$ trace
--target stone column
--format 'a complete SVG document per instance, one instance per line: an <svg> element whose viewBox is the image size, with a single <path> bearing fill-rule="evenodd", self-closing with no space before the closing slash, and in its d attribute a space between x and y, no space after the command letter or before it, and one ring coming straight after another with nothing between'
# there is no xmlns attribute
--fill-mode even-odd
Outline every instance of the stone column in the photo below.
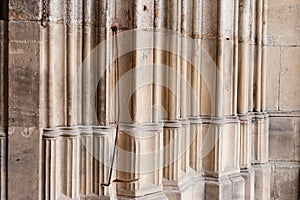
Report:
<svg viewBox="0 0 300 200"><path fill-rule="evenodd" d="M202 130L203 134L203 149L206 153L203 162L203 169L206 182L205 191L205 195L207 199L214 198L243 198L244 194L244 180L241 176L239 167L240 135L240 126L238 118L236 116L236 107L237 85L236 79L237 73L236 65L237 59L234 54L237 52L236 41L236 29L237 23L235 18L237 15L237 2L229 0L222 1L204 2L203 7L204 11L203 16L204 23L203 38L208 37L209 39L204 40L204 45L212 59L216 64L216 70L215 74L210 74L213 81L205 84L211 84L210 88L217 88L207 92L213 97L209 100L207 93L204 92L201 100L201 114L209 116L203 117L203 126ZM215 21L211 21L210 13L218 13L218 17ZM205 89L204 84L201 87ZM205 70L209 72L207 68ZM217 26L212 25L217 24Z"/></svg>
<svg viewBox="0 0 300 200"><path fill-rule="evenodd" d="M109 89L113 85L107 80L114 80L115 74L110 74L111 70L105 70L105 66L110 64L109 43L103 48L95 49L98 44L108 37L110 33L109 16L107 12L111 6L105 1L100 2L91 0L83 1L79 0L71 3L54 1L43 1L43 11L49 18L43 23L42 46L42 64L43 71L42 78L43 114L43 127L50 127L57 140L57 159L62 159L60 164L46 157L45 163L49 162L51 169L45 168L45 173L53 173L58 175L57 179L62 183L57 186L45 176L45 181L50 188L57 187L55 196L60 192L64 195L71 198L84 198L90 195L103 196L111 195L110 188L104 188L100 184L107 183L108 179L106 174L109 170L100 159L111 154L105 155L112 150L112 146L105 146L112 143L113 131L99 131L104 134L99 134L98 128L102 130L111 129L110 123L114 123L114 114L111 119L110 112L115 108L109 102L114 98ZM54 151L55 146L51 145L45 147L44 156ZM46 145L53 142L49 134L45 133L44 140ZM105 127L98 127L98 122ZM94 151L94 149L103 150L100 152ZM61 166L63 173L58 172ZM46 198L56 198L50 195ZM63 153L70 152L63 157ZM99 16L94 13L101 12ZM105 175L101 174L104 169ZM72 155L72 160L68 155ZM93 155L97 156L94 160ZM98 86L98 78L100 81ZM91 128L95 126L95 130Z"/></svg>
<svg viewBox="0 0 300 200"><path fill-rule="evenodd" d="M168 115L164 128L164 179L164 193L170 198L174 198L178 199L185 198L192 198L191 188L187 180L187 174L189 170L189 149L187 149L187 145L190 141L189 123L187 120L187 105L186 101L188 76L187 75L188 64L184 59L186 52L188 51L185 39L181 40L180 38L188 35L192 31L187 27L187 22L190 18L187 13L191 7L189 2L183 0L167 1L167 27L171 32L171 36L168 41L168 45L169 51L167 57L167 65L168 69L167 82L168 91L164 94L168 104L166 106Z"/></svg>
<svg viewBox="0 0 300 200"><path fill-rule="evenodd" d="M154 25L154 33L153 42L154 46L153 57L153 65L154 63L153 72L153 104L154 106L152 115L153 117L153 122L156 123L160 122L166 113L165 112L165 102L164 95L166 88L162 85L166 85L166 71L161 68L167 64L167 58L166 53L160 48L168 45L167 41L160 34L166 32L166 25L167 21L166 20L167 15L166 8L167 10L167 5L166 1L156 0L154 3L154 17L153 21Z"/></svg>
<svg viewBox="0 0 300 200"><path fill-rule="evenodd" d="M188 13L192 13L192 21L190 22L192 25L192 32L191 36L193 40L193 45L191 55L191 64L188 69L188 83L191 84L190 98L190 105L187 104L189 113L188 113L190 125L190 165L192 173L193 191L193 198L204 198L205 193L204 188L205 184L204 183L202 168L202 159L203 157L201 152L202 144L202 121L200 117L201 113L201 79L202 65L201 67L202 39L202 15L203 11L202 8L203 0L196 0L188 9ZM189 102L185 103L189 104Z"/></svg>
<svg viewBox="0 0 300 200"><path fill-rule="evenodd" d="M266 28L267 0L258 0L256 8L256 27L257 47L256 68L255 72L256 77L255 82L256 86L255 95L255 101L254 105L255 115L253 127L253 134L252 159L252 163L257 165L254 166L255 172L255 199L270 199L270 167L268 163L269 140L268 125L268 116L265 111L265 102L266 94L265 96L266 78L266 47L265 47L267 38L266 37Z"/></svg>
<svg viewBox="0 0 300 200"><path fill-rule="evenodd" d="M269 141L268 134L268 117L264 114L262 114L258 113L255 117L255 123L253 126L253 131L254 137L253 135L252 157L252 165L255 171L255 199L267 198L268 199L270 195L270 170L271 170L270 166L268 162L268 145Z"/></svg>
<svg viewBox="0 0 300 200"><path fill-rule="evenodd" d="M241 173L245 181L245 198L250 199L254 199L254 175L253 170L249 169L251 162L251 143L252 145L251 128L252 118L249 114L249 85L251 76L249 76L250 72L250 65L251 61L250 50L250 12L251 1L240 1L239 12L239 53L238 58L239 56L238 91L238 100L237 109L240 121L240 132L241 136L240 153L240 168L242 169Z"/></svg>
<svg viewBox="0 0 300 200"><path fill-rule="evenodd" d="M80 195L79 191L80 187L79 176L79 144L80 140L78 132L73 126L77 124L78 116L77 110L73 108L78 102L78 97L74 94L76 86L75 78L79 63L78 56L81 56L81 42L78 40L81 36L81 29L77 27L81 22L81 14L79 11L81 6L81 2L74 2L73 7L66 2L51 1L43 3L44 11L49 19L43 23L42 32L42 54L43 72L42 76L43 88L42 94L43 98L42 107L48 111L43 113L43 128L50 128L50 132L46 129L43 136L44 142L44 157L46 165L44 169L45 177L45 197L51 199L66 197L75 199L79 199ZM55 176L54 180L48 180ZM53 189L48 191L48 187Z"/></svg>
<svg viewBox="0 0 300 200"><path fill-rule="evenodd" d="M47 127L51 127L66 126L66 95L65 96L66 90L66 55L67 49L66 44L66 29L64 23L62 23L64 20L64 11L65 3L62 4L55 0L54 1L50 1L48 5L49 9L49 18L52 19L48 24L47 30L49 39L48 44L44 43L42 45L48 45L47 52L44 53L48 55L48 63L45 63L48 68L47 70L48 74L48 92L49 90L48 99L48 106L49 110L48 117L49 123L48 121Z"/></svg>
<svg viewBox="0 0 300 200"><path fill-rule="evenodd" d="M181 140L182 146L182 171L187 174L189 173L190 165L190 122L188 121L188 117L190 113L189 105L188 101L190 94L189 90L190 76L190 62L188 62L191 58L188 42L187 38L192 35L192 15L189 11L193 9L193 2L191 1L181 0L181 16L182 16L180 24L181 29L180 34L180 40L179 41L181 46L180 55L179 65L180 83L180 116L179 116L182 126L182 142Z"/></svg>
<svg viewBox="0 0 300 200"><path fill-rule="evenodd" d="M160 8L160 2L146 1L139 1L129 1L125 3L122 1L116 5L117 19L120 27L123 29L127 28L136 30L129 33L132 41L123 41L119 40L120 49L125 48L122 45L126 44L131 47L133 52L123 56L119 55L119 62L121 73L118 81L120 81L120 92L121 110L120 127L118 143L117 172L117 190L118 198L122 199L137 198L135 199L152 198L166 198L162 192L162 164L163 154L162 150L163 146L163 126L159 122L158 116L153 116L153 103L159 103L160 99L154 99L153 94L153 79L159 79L159 72L153 73L153 59L161 59L153 52L154 38L149 36L146 41L142 32L148 32L152 33L155 21L160 25L154 17L154 10ZM125 18L128 17L126 13L130 13L131 18ZM121 81L125 79L127 80L125 85ZM129 109L129 116L126 115ZM154 92L158 92L157 87ZM128 100L129 104L124 104Z"/></svg>
<svg viewBox="0 0 300 200"><path fill-rule="evenodd" d="M250 9L250 1L245 0L247 1L240 1L239 14L239 52L238 56L239 60L238 87L238 96L239 94L237 110L239 114L247 114L248 112L248 95L249 73L249 41L250 31L249 27Z"/></svg>
<svg viewBox="0 0 300 200"><path fill-rule="evenodd" d="M251 124L252 119L251 115L247 114L249 115L240 115L239 120L240 118L240 132L241 136L240 140L241 144L240 149L240 165L242 177L245 179L245 199L254 199L254 172L251 166L251 156L252 138L251 134L252 134Z"/></svg>
<svg viewBox="0 0 300 200"><path fill-rule="evenodd" d="M199 198L203 198L204 199L205 192L204 191L204 187L205 185L204 180L202 176L203 175L202 166L202 160L203 156L201 151L203 142L202 135L202 120L198 117L191 117L189 118L190 124L190 128L191 136L189 146L190 144L190 163L191 171L195 173L191 173L191 179L193 182L193 199Z"/></svg>

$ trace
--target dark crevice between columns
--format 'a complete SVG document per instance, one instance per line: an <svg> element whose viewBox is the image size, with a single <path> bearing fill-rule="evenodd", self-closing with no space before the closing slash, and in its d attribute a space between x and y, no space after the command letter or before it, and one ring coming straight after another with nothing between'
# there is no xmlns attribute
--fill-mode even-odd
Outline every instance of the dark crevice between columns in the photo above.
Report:
<svg viewBox="0 0 300 200"><path fill-rule="evenodd" d="M4 129L5 133L5 148L4 146L5 162L4 168L5 176L5 184L6 186L4 192L5 190L5 198L8 199L7 195L8 193L8 175L7 171L8 167L8 0L1 0L0 5L0 19L3 23L0 29L0 33L2 34L2 38L1 44L3 45L0 50L1 55L3 59L3 62L0 67L2 79L1 88L3 96L1 97L2 99L2 108L1 125ZM3 194L2 197L4 196Z"/></svg>
<svg viewBox="0 0 300 200"><path fill-rule="evenodd" d="M0 5L0 20L7 20L8 18L8 0L1 0Z"/></svg>

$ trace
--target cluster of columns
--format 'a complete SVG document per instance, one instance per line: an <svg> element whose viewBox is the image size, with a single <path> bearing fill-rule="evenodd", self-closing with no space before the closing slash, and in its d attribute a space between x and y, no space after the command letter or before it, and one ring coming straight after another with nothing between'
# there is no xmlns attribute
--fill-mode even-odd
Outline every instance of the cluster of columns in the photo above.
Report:
<svg viewBox="0 0 300 200"><path fill-rule="evenodd" d="M83 0L70 1L44 0L42 12L43 20L41 34L41 110L43 133L43 150L44 198L49 199L57 199L64 195L73 199L95 197L142 198L146 195L159 199L232 199L268 199L269 192L268 171L268 117L265 112L266 40L266 0L193 0L177 0L161 1L139 0L135 1ZM109 179L116 125L119 107L121 109L120 126L117 148L117 155L112 176L113 180L118 180L109 187L103 186ZM112 23L118 23L119 39L119 47L111 29ZM120 86L120 99L117 94L117 82L126 79ZM121 34L133 29L137 30L126 36ZM170 37L160 36L167 32L172 33ZM145 37L142 33L150 33L153 37ZM115 55L118 47L120 55ZM193 45L185 38L190 38ZM201 46L203 51L197 51Z"/></svg>

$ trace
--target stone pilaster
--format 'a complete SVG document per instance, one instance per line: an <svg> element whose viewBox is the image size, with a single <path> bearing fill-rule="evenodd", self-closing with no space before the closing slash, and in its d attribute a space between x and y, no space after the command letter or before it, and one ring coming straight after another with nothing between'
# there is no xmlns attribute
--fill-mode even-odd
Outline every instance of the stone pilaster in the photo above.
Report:
<svg viewBox="0 0 300 200"><path fill-rule="evenodd" d="M83 142L83 145L85 145L86 150L86 158L92 159L93 161L86 159L84 165L89 166L91 177L88 178L92 179L91 183L87 178L83 184L83 185L92 187L92 191L93 195L100 197L106 197L107 199L116 195L115 192L114 183L108 187L104 187L100 184L105 184L108 182L111 165L112 159L111 161L114 146L115 132L115 128L107 126L105 127L93 127L93 133L92 138L88 138L89 142L87 140L87 143ZM113 169L112 180L116 179L116 161L114 161L114 165ZM87 193L87 196L92 195ZM92 153L92 156L88 155ZM91 166L89 165L94 164Z"/></svg>
<svg viewBox="0 0 300 200"><path fill-rule="evenodd" d="M60 128L62 129L48 130L44 130L44 149L45 167L44 171L45 177L45 199L54 199L66 197L74 199L80 199L79 192L79 141L79 136L76 130L69 128Z"/></svg>
<svg viewBox="0 0 300 200"><path fill-rule="evenodd" d="M44 175L45 179L44 188L44 195L45 199L53 200L58 199L58 198L60 194L59 188L60 190L60 171L58 165L61 162L58 160L59 148L59 137L58 133L54 130L44 130L44 139L43 143L44 143L43 147L44 157Z"/></svg>
<svg viewBox="0 0 300 200"><path fill-rule="evenodd" d="M44 186L46 199L56 199L62 197L66 197L74 199L99 198L108 198L115 195L113 185L109 187L104 187L100 184L106 184L108 180L108 175L110 170L113 145L113 129L110 127L79 127L75 129L67 127L66 128L52 129L46 129L43 136L44 144L44 155L45 169L44 167L45 181ZM115 179L115 173L113 173L113 179Z"/></svg>
<svg viewBox="0 0 300 200"><path fill-rule="evenodd" d="M245 115L241 115L239 116L240 124L240 143L241 141L240 148L240 161L241 175L245 180L245 199L254 199L254 191L255 177L254 171L251 166L252 158L252 136L253 132L252 127L252 118L253 116L249 114Z"/></svg>
<svg viewBox="0 0 300 200"><path fill-rule="evenodd" d="M182 126L182 133L181 140L180 142L182 146L181 147L182 154L181 157L181 168L183 172L187 174L189 173L190 165L190 144L191 140L190 129L190 122L187 120L181 120L180 122Z"/></svg>
<svg viewBox="0 0 300 200"><path fill-rule="evenodd" d="M191 134L190 152L190 164L191 168L198 172L201 176L202 172L202 159L203 157L201 149L202 149L202 122L200 118L190 118L190 130Z"/></svg>
<svg viewBox="0 0 300 200"><path fill-rule="evenodd" d="M178 184L180 179L182 178L181 164L181 146L182 128L181 124L177 122L166 123L165 125L164 132L164 145L165 149L164 154L164 167L163 176L168 180L177 184Z"/></svg>
<svg viewBox="0 0 300 200"><path fill-rule="evenodd" d="M182 169L182 156L184 155L184 151L182 148L182 124L178 121L169 121L165 122L164 131L164 162L163 166L164 166L163 172L164 182L163 180L164 186L164 193L170 198L175 199L179 199L192 198L191 183L189 183L186 175Z"/></svg>
<svg viewBox="0 0 300 200"><path fill-rule="evenodd" d="M80 198L79 193L80 184L79 173L79 141L80 143L79 135L77 130L72 128L63 128L59 131L61 131L61 142L59 150L60 150L60 154L59 161L61 165L60 172L61 170L61 180L60 178L62 188L61 189L62 195L64 195L72 199L78 199Z"/></svg>
<svg viewBox="0 0 300 200"><path fill-rule="evenodd" d="M92 127L78 127L78 129L80 140L80 146L79 157L80 159L79 164L81 173L80 174L80 194L84 196L91 194L94 190L94 177L95 177L93 173L94 165L93 167L94 152L92 151L94 147L94 142L93 131Z"/></svg>

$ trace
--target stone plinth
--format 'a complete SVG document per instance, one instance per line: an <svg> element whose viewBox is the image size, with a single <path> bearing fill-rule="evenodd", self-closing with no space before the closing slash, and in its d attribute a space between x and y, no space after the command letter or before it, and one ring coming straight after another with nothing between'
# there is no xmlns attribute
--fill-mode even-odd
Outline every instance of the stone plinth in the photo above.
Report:
<svg viewBox="0 0 300 200"><path fill-rule="evenodd" d="M148 124L144 125L122 124L119 132L116 169L117 171L117 195L135 198L153 193L158 193L162 191L162 178L163 150L162 152L163 144L163 128L161 124Z"/></svg>

